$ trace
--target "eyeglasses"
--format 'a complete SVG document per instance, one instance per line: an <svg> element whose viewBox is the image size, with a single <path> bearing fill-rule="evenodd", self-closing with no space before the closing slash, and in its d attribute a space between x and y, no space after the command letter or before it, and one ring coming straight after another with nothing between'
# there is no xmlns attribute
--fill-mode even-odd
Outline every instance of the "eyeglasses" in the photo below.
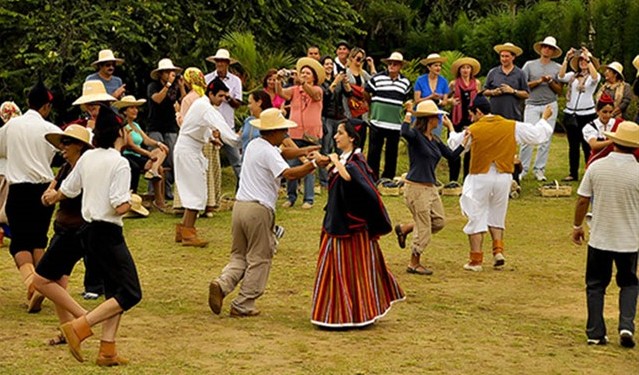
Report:
<svg viewBox="0 0 639 375"><path fill-rule="evenodd" d="M361 56L357 56L356 58L355 56L355 61L360 62L362 61L362 57Z"/></svg>
<svg viewBox="0 0 639 375"><path fill-rule="evenodd" d="M80 143L76 140L71 138L66 137L68 138L63 138L60 140L60 144L65 146L69 146L70 145Z"/></svg>
<svg viewBox="0 0 639 375"><path fill-rule="evenodd" d="M392 61L388 63L389 66L393 66L396 65L400 66L403 64L400 62Z"/></svg>
<svg viewBox="0 0 639 375"><path fill-rule="evenodd" d="M113 62L107 62L102 64L104 65L102 66L109 67L115 67L115 63Z"/></svg>

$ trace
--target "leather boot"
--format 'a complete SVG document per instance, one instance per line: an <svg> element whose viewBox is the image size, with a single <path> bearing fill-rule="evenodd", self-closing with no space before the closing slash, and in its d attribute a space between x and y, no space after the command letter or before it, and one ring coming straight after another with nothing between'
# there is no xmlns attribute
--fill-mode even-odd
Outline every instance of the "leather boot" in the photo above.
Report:
<svg viewBox="0 0 639 375"><path fill-rule="evenodd" d="M482 271L483 256L483 252L473 252L471 251L469 255L470 259L468 263L464 265L463 269L470 271L478 272Z"/></svg>
<svg viewBox="0 0 639 375"><path fill-rule="evenodd" d="M93 335L93 334L85 316L81 317L61 325L60 329L69 347L71 353L79 362L83 362L84 360L81 353L81 344L83 340Z"/></svg>
<svg viewBox="0 0 639 375"><path fill-rule="evenodd" d="M175 233L175 242L178 243L182 242L182 232L183 225L181 224L176 224Z"/></svg>
<svg viewBox="0 0 639 375"><path fill-rule="evenodd" d="M184 246L203 247L207 246L209 242L201 239L197 237L197 233L196 228L192 228L182 227L181 231L182 239L182 245Z"/></svg>
<svg viewBox="0 0 639 375"><path fill-rule="evenodd" d="M23 282L27 289L27 300L31 300L35 291L35 288L33 284L33 280L35 272L35 266L31 263L26 263L19 267L19 271L22 277Z"/></svg>
<svg viewBox="0 0 639 375"><path fill-rule="evenodd" d="M128 359L118 355L116 349L115 342L101 341L100 342L100 347L98 357L95 363L99 366L114 366L125 365L129 363Z"/></svg>
<svg viewBox="0 0 639 375"><path fill-rule="evenodd" d="M27 312L30 313L37 313L41 311L41 306L45 298L41 293L36 290L33 294L30 300L29 300Z"/></svg>
<svg viewBox="0 0 639 375"><path fill-rule="evenodd" d="M493 249L492 249L494 260L494 265L492 265L496 268L503 267L505 264L505 258L503 254L504 250L504 244L503 240L493 240Z"/></svg>

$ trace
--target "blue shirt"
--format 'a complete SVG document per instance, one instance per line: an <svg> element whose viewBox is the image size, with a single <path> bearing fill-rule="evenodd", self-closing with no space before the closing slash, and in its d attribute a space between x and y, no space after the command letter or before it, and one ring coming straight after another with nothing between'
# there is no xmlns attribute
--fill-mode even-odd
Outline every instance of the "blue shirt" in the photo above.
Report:
<svg viewBox="0 0 639 375"><path fill-rule="evenodd" d="M245 119L242 129L241 137L242 147L242 160L244 159L245 151L249 142L256 138L260 138L260 130L250 124L250 121L255 119L255 116L250 116Z"/></svg>
<svg viewBox="0 0 639 375"><path fill-rule="evenodd" d="M420 91L420 98L424 98L430 96L433 92L429 84L428 74L424 74L417 79L414 86L414 91ZM448 81L443 77L439 74L437 81L435 89L435 93L443 96L449 93L449 88ZM442 117L443 116L439 115L439 122L437 127L432 133L440 138L443 127L442 124Z"/></svg>

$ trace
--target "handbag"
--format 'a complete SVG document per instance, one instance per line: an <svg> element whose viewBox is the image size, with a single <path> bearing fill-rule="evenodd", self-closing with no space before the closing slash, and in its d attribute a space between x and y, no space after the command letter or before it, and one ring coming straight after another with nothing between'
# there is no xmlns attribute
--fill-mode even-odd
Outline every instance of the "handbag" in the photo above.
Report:
<svg viewBox="0 0 639 375"><path fill-rule="evenodd" d="M369 107L367 102L364 98L364 89L362 86L351 84L352 91L350 96L347 101L349 109L353 118L359 117L369 111Z"/></svg>

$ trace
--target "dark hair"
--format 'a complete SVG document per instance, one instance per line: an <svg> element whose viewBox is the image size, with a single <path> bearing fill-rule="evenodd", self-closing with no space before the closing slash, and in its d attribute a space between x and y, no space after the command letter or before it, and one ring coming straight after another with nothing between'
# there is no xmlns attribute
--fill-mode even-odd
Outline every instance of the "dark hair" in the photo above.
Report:
<svg viewBox="0 0 639 375"><path fill-rule="evenodd" d="M609 70L614 73L615 76L617 81L623 81L624 79L622 75L623 74L621 74L615 70L608 67L605 69Z"/></svg>
<svg viewBox="0 0 639 375"><path fill-rule="evenodd" d="M39 80L31 89L28 94L28 102L29 108L34 110L38 110L47 104L52 103L54 98L52 93L47 88L42 81L43 80Z"/></svg>
<svg viewBox="0 0 639 375"><path fill-rule="evenodd" d="M486 98L485 96L481 95L477 95L469 107L469 111L470 110L474 113L476 113L476 110L480 110L483 114L490 114L492 111L490 102Z"/></svg>
<svg viewBox="0 0 639 375"><path fill-rule="evenodd" d="M312 45L311 45L307 47L307 51L311 49L317 49L319 53L320 49L319 46L314 44Z"/></svg>
<svg viewBox="0 0 639 375"><path fill-rule="evenodd" d="M214 95L221 91L229 92L229 89L219 77L216 77L215 79L210 82L207 86L206 90L206 94L207 96L210 92Z"/></svg>
<svg viewBox="0 0 639 375"><path fill-rule="evenodd" d="M305 65L301 67L299 72L297 73L300 74L301 74L301 70L305 69L303 68L309 68L312 73L313 77L313 81L314 85L317 85L319 80L318 77L317 73L312 67L308 65Z"/></svg>
<svg viewBox="0 0 639 375"><path fill-rule="evenodd" d="M614 140L613 139L614 146L615 147L620 151L624 153L634 153L637 148L638 147L632 147L621 145L617 143L614 142Z"/></svg>
<svg viewBox="0 0 639 375"><path fill-rule="evenodd" d="M353 143L354 147L358 147L359 146L360 138L359 134L356 128L357 124L349 119L349 120L343 122L339 125L343 125L345 131L350 138L353 138Z"/></svg>
<svg viewBox="0 0 639 375"><path fill-rule="evenodd" d="M436 115L432 115L434 116L424 116L416 117L415 121L413 125L414 128L421 133L422 133L427 130L428 123L431 117L439 117Z"/></svg>
<svg viewBox="0 0 639 375"><path fill-rule="evenodd" d="M273 107L270 95L263 90L257 90L249 94L253 97L254 101L261 101L260 109L264 110Z"/></svg>
<svg viewBox="0 0 639 375"><path fill-rule="evenodd" d="M610 105L614 107L614 102L613 98L608 95L607 93L603 93L600 97L596 104L596 110L598 111L602 109L607 105Z"/></svg>
<svg viewBox="0 0 639 375"><path fill-rule="evenodd" d="M113 147L117 139L120 135L120 131L124 124L123 120L107 105L101 103L95 124L93 142L96 147L107 149Z"/></svg>
<svg viewBox="0 0 639 375"><path fill-rule="evenodd" d="M262 85L263 88L267 88L268 86L268 82L267 82L270 77L277 74L277 70L273 68L267 70L265 77L263 78Z"/></svg>
<svg viewBox="0 0 639 375"><path fill-rule="evenodd" d="M321 57L319 61L320 63L320 64L324 65L324 64L327 59L331 59L334 62L332 57L329 55L325 55Z"/></svg>

